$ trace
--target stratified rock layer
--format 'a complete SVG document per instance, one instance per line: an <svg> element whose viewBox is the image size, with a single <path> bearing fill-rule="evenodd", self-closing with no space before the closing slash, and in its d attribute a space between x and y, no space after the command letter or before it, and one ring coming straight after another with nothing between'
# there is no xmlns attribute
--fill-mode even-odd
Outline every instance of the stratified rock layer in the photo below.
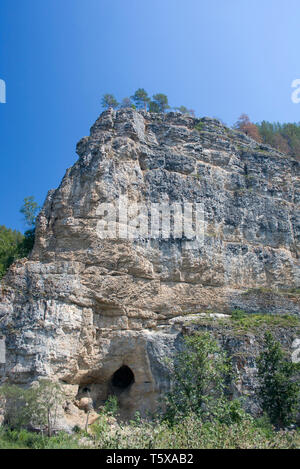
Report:
<svg viewBox="0 0 300 469"><path fill-rule="evenodd" d="M96 408L114 391L118 394L125 415L137 410L155 409L158 395L169 386L163 359L175 349L181 329L172 325L172 318L186 314L209 310L225 313L239 307L248 312L288 313L300 314L298 296L285 295L284 291L300 285L299 252L300 221L299 214L299 163L267 146L259 144L241 133L229 129L213 118L195 119L178 114L152 114L126 109L105 111L92 127L90 136L82 139L77 145L78 161L66 173L58 189L50 191L38 219L35 246L30 259L20 261L13 265L3 281L0 308L0 329L6 340L6 363L0 364L2 376L13 382L26 384L45 375L61 381L77 404L89 393ZM204 209L204 242L198 245L187 239L102 239L99 235L99 205L116 201L121 196L126 196L130 203L201 203ZM124 365L135 375L128 386L114 388L113 374Z"/></svg>

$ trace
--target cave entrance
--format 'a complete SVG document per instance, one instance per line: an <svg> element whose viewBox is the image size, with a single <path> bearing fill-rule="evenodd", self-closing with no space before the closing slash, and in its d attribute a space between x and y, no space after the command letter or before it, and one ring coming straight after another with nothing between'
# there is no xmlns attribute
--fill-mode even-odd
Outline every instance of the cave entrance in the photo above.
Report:
<svg viewBox="0 0 300 469"><path fill-rule="evenodd" d="M130 387L134 382L134 375L132 371L128 366L124 365L121 367L113 374L111 383L114 388L119 390L121 391L126 389Z"/></svg>

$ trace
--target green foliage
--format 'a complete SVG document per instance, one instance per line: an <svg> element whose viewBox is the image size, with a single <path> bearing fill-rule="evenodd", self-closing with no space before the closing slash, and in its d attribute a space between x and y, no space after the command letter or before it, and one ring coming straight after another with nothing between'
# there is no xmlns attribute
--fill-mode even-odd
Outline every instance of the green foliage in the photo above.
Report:
<svg viewBox="0 0 300 469"><path fill-rule="evenodd" d="M153 101L152 100L149 104L149 112L152 113L158 113L160 112L160 108L158 104L159 103L157 103Z"/></svg>
<svg viewBox="0 0 300 469"><path fill-rule="evenodd" d="M113 108L114 109L118 107L119 105L119 104L115 98L114 95L110 94L104 94L102 98L101 103L102 107L105 109Z"/></svg>
<svg viewBox="0 0 300 469"><path fill-rule="evenodd" d="M170 108L168 101L168 97L164 94L160 93L153 95L153 101L154 105L152 105L160 110L157 112L161 112L163 113L168 109ZM154 112L156 112L155 110Z"/></svg>
<svg viewBox="0 0 300 469"><path fill-rule="evenodd" d="M35 237L35 228L26 231L23 236L20 232L8 229L4 226L0 226L0 280L3 276L7 270L14 261L20 258L27 257L33 248Z"/></svg>
<svg viewBox="0 0 300 469"><path fill-rule="evenodd" d="M189 112L188 108L187 107L182 105L183 106L175 107L174 109L179 112L183 114L188 114Z"/></svg>
<svg viewBox="0 0 300 469"><path fill-rule="evenodd" d="M6 228L5 226L0 226L0 279L4 274L9 267L14 261L15 259L19 257L19 251L20 247L23 242L23 236L20 232Z"/></svg>
<svg viewBox="0 0 300 469"><path fill-rule="evenodd" d="M91 431L94 436L98 439L105 439L105 436L109 433L109 429L110 425L106 414L105 413L101 413L96 421L91 427Z"/></svg>
<svg viewBox="0 0 300 469"><path fill-rule="evenodd" d="M35 228L28 230L24 233L23 240L19 243L18 247L17 256L18 258L22 258L27 257L32 250L34 245L35 237Z"/></svg>
<svg viewBox="0 0 300 469"><path fill-rule="evenodd" d="M10 428L15 429L19 429L29 424L31 416L31 410L29 405L27 405L31 400L31 396L30 391L20 387L16 385L9 385L5 384L0 387L0 407L5 410L4 419L4 423Z"/></svg>
<svg viewBox="0 0 300 469"><path fill-rule="evenodd" d="M50 438L41 433L37 434L24 429L20 430L12 430L6 427L0 427L0 449L76 449L83 448L79 443L77 437L61 432Z"/></svg>
<svg viewBox="0 0 300 469"><path fill-rule="evenodd" d="M238 321L246 318L247 317L245 312L243 310L239 309L236 309L232 311L231 315L232 319L237 320L238 320Z"/></svg>
<svg viewBox="0 0 300 469"><path fill-rule="evenodd" d="M254 330L258 330L264 327L268 327L270 329L282 327L300 327L300 322L298 317L294 315L284 314L281 315L277 314L266 314L260 313L252 314L248 314L241 310L236 309L231 314L231 318L233 321L233 326L237 329L241 331Z"/></svg>
<svg viewBox="0 0 300 469"><path fill-rule="evenodd" d="M104 411L104 413L109 415L116 416L118 412L119 407L118 400L116 396L110 395L112 396L109 396L104 405L103 413Z"/></svg>
<svg viewBox="0 0 300 469"><path fill-rule="evenodd" d="M191 109L189 109L185 106L181 105L183 106L177 107L174 108L174 109L184 115L189 115L187 116L195 117L195 111Z"/></svg>
<svg viewBox="0 0 300 469"><path fill-rule="evenodd" d="M125 108L142 109L147 110L152 113L163 113L167 110L171 108L168 102L168 98L165 94L159 93L155 94L151 100L146 90L142 88L138 88L135 92L130 98L126 97L122 99L121 103L118 103L113 94L105 94L102 99L102 106L105 110L111 107L115 109L119 107L121 109ZM173 108L185 115L195 117L195 112L193 109L189 109L185 106L177 107Z"/></svg>
<svg viewBox="0 0 300 469"><path fill-rule="evenodd" d="M31 409L31 419L33 424L39 427L43 428L47 427L49 437L51 435L56 423L59 409L62 405L64 400L64 395L58 383L45 379L41 379L35 387L30 389L32 399L27 402Z"/></svg>
<svg viewBox="0 0 300 469"><path fill-rule="evenodd" d="M0 448L69 449L82 448L113 449L179 449L183 448L206 449L218 449L285 448L294 449L300 447L300 432L293 430L276 431L267 418L255 419L244 411L239 401L235 400L230 401L225 395L226 377L231 375L227 358L207 333L185 338L182 352L176 358L175 374L180 378L179 408L173 386L172 399L176 401L176 410L183 408L179 416L171 420L154 416L152 420L144 419L139 415L129 422L117 421L115 417L118 409L116 396L111 396L104 405L98 419L91 427L91 433L85 433L78 427L73 429L74 435L68 435L62 432L48 438L44 433L32 433L22 428L24 424L13 430L7 426L0 427ZM45 391L42 408L48 408L48 398L52 403L52 386L49 394L49 384L45 381L37 394L32 393L30 399L24 397L24 391L15 386L8 387L8 394L15 404L21 398L15 412L19 419L22 414L21 402L26 410L26 415L31 414L31 423L36 407L31 401ZM203 368L202 378L199 382L200 392L193 386L193 382ZM216 403L210 402L210 397L216 399ZM217 393L213 388L214 384L218 388ZM53 402L58 402L56 396ZM187 402L182 408L183 401ZM198 369L193 370L192 365ZM37 408L41 406L38 401Z"/></svg>
<svg viewBox="0 0 300 469"><path fill-rule="evenodd" d="M229 425L215 421L203 423L199 417L194 414L184 418L179 422L170 428L167 423L156 420L151 422L142 419L129 423L115 422L112 426L108 421L104 432L85 436L85 441L82 440L82 434L68 435L62 432L49 438L41 434L32 433L25 430L18 431L10 430L6 427L0 427L0 449L82 449L86 448L109 449L184 449L188 448L199 449L295 449L300 447L300 434L296 431L275 431L269 423L262 419L256 420L248 419Z"/></svg>
<svg viewBox="0 0 300 469"><path fill-rule="evenodd" d="M24 388L19 386L3 384L0 388L0 392L1 406L4 410L5 423L9 428L16 429L25 428L31 426L37 427L42 429L47 428L50 437L56 422L58 411L63 402L63 394L58 383L54 383L46 379L42 379L30 388Z"/></svg>
<svg viewBox="0 0 300 469"><path fill-rule="evenodd" d="M4 226L0 226L0 280L7 270L14 261L20 258L27 257L33 248L35 237L35 227L36 215L39 209L38 205L35 201L33 196L29 197L26 197L20 211L24 215L25 223L32 228L30 228L22 235L19 231L9 229Z"/></svg>
<svg viewBox="0 0 300 469"><path fill-rule="evenodd" d="M223 421L230 421L231 405L226 395L228 385L232 376L231 364L225 352L219 347L214 339L207 332L184 338L183 349L175 357L173 361L169 363L171 378L171 390L166 397L166 406L165 417L169 422L173 423L192 413L199 415L203 421L204 420L217 418Z"/></svg>
<svg viewBox="0 0 300 469"><path fill-rule="evenodd" d="M199 121L195 126L195 129L199 132L201 132L203 129L203 122Z"/></svg>
<svg viewBox="0 0 300 469"><path fill-rule="evenodd" d="M136 108L144 108L146 111L148 103L149 105L150 99L147 92L142 88L138 88L140 89L136 90L133 96L131 96L131 99L134 101Z"/></svg>
<svg viewBox="0 0 300 469"><path fill-rule="evenodd" d="M80 433L81 432L81 428L77 425L75 425L72 430L74 433Z"/></svg>
<svg viewBox="0 0 300 469"><path fill-rule="evenodd" d="M100 412L99 417L96 421L91 428L93 436L94 434L97 438L106 439L109 432L110 424L110 419L117 417L119 408L118 401L117 397L110 395L106 401Z"/></svg>
<svg viewBox="0 0 300 469"><path fill-rule="evenodd" d="M258 128L260 134L264 143L268 144L278 149L282 152L290 155L300 160L300 123L274 123L263 121L259 124L256 124Z"/></svg>
<svg viewBox="0 0 300 469"><path fill-rule="evenodd" d="M33 228L35 224L36 220L36 215L40 208L35 200L33 196L30 196L25 198L22 206L19 213L23 213L25 222L28 227Z"/></svg>
<svg viewBox="0 0 300 469"><path fill-rule="evenodd" d="M263 411L267 414L272 424L278 427L283 427L295 422L296 417L299 406L300 387L299 386L299 375L296 381L297 375L300 371L299 364L293 363L287 358L280 345L269 332L265 334L264 349L257 360L259 381L259 395Z"/></svg>
<svg viewBox="0 0 300 469"><path fill-rule="evenodd" d="M271 146L276 149L299 160L300 158L300 123L274 123L266 121L262 121L261 123L254 124L250 122L249 117L244 113L237 122L235 127L258 141Z"/></svg>

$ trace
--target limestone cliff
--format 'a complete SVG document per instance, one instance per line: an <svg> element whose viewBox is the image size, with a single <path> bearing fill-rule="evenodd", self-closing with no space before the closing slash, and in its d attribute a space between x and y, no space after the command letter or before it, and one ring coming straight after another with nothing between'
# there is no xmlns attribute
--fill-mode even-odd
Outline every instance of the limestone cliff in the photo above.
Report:
<svg viewBox="0 0 300 469"><path fill-rule="evenodd" d="M50 376L64 384L70 395L70 406L74 410L87 388L92 397L95 408L102 403L110 392L119 392L121 405L126 415L137 409L142 411L155 408L158 395L169 386L162 359L175 348L182 328L174 318L190 314L212 310L217 313L228 313L237 307L249 312L288 313L300 315L299 297L288 294L289 289L300 287L299 254L300 225L299 212L300 189L299 162L226 127L217 120L208 118L196 119L175 113L153 114L126 109L117 111L109 110L103 113L93 126L89 137L83 138L77 145L78 161L66 173L58 189L50 191L37 221L36 240L31 257L15 263L2 281L0 304L0 331L5 341L5 364L0 365L0 376L13 382L26 384L42 376ZM140 203L147 207L157 204L201 204L204 214L202 240L198 243L192 238L169 236L152 237L140 235L131 239L99 236L100 205L118 200L124 195L130 203ZM120 230L123 222L118 214L114 226Z"/></svg>

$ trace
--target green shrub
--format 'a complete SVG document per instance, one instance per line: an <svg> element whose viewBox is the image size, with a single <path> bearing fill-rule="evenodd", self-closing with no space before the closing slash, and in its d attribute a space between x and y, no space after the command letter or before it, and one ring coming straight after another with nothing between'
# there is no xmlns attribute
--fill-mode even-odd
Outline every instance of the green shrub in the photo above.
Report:
<svg viewBox="0 0 300 469"><path fill-rule="evenodd" d="M23 236L20 232L9 229L4 226L0 226L0 280L12 263L20 256L18 251L19 247L23 241Z"/></svg>
<svg viewBox="0 0 300 469"><path fill-rule="evenodd" d="M264 349L257 361L258 366L259 388L259 395L262 408L268 416L272 424L278 427L283 427L295 422L299 406L299 400L300 392L299 379L300 365L297 363L293 363L288 359L279 344L268 331L265 335Z"/></svg>
<svg viewBox="0 0 300 469"><path fill-rule="evenodd" d="M245 318L246 316L246 315L245 311L244 311L240 309L237 309L233 310L231 314L231 318L234 320L240 320Z"/></svg>
<svg viewBox="0 0 300 469"><path fill-rule="evenodd" d="M56 422L58 410L63 401L63 394L58 383L54 383L46 379L42 379L35 385L26 389L16 385L11 385L5 384L0 387L0 403L4 411L4 421L7 426L12 429L20 429L28 427L32 425L42 429L46 428L50 437Z"/></svg>
<svg viewBox="0 0 300 469"><path fill-rule="evenodd" d="M111 395L111 396L108 397L104 405L104 410L103 408L104 413L114 416L118 413L119 403L118 405L118 400L116 396Z"/></svg>
<svg viewBox="0 0 300 469"><path fill-rule="evenodd" d="M199 132L200 132L202 131L204 126L203 122L199 121L195 126L194 128Z"/></svg>
<svg viewBox="0 0 300 469"><path fill-rule="evenodd" d="M31 411L28 405L30 398L29 391L22 388L16 385L9 385L5 384L0 387L0 405L4 410L4 422L9 428L14 429L20 429L25 426L29 425L31 416Z"/></svg>
<svg viewBox="0 0 300 469"><path fill-rule="evenodd" d="M183 349L175 356L173 361L169 361L169 365L171 380L171 391L166 395L165 404L165 419L173 424L175 422L192 413L200 416L204 420L217 418L220 419L230 420L231 408L227 396L228 386L232 378L232 372L231 363L226 354L217 344L215 340L207 333L200 333L185 338L183 342Z"/></svg>
<svg viewBox="0 0 300 469"><path fill-rule="evenodd" d="M19 243L17 251L17 257L19 258L23 258L28 256L32 250L34 246L35 236L35 228L28 230L24 233L24 236L21 242Z"/></svg>
<svg viewBox="0 0 300 469"><path fill-rule="evenodd" d="M289 314L280 314L250 313L246 313L242 310L236 309L231 314L231 319L232 319L234 328L240 331L255 330L260 330L264 327L272 328L283 327L299 327L300 323L299 319L297 316Z"/></svg>

